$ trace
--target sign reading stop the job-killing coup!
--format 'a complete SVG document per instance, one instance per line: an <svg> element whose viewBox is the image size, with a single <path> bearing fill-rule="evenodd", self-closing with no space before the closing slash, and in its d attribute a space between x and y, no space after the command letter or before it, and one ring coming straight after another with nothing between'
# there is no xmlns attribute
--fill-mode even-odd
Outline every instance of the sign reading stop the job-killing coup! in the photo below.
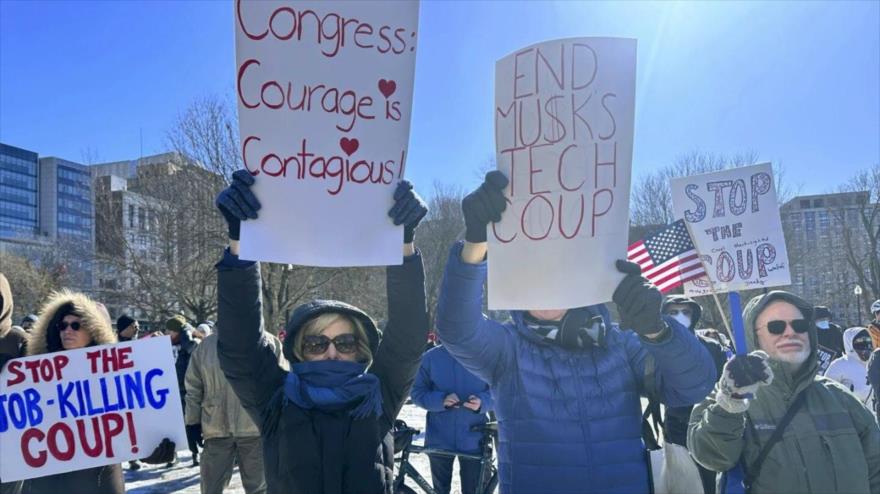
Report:
<svg viewBox="0 0 880 494"><path fill-rule="evenodd" d="M675 216L685 220L716 292L725 292L785 285L790 284L789 264L780 217L771 164L766 163L757 165L674 179L670 182ZM688 297L711 294L709 281L704 278L685 283L685 293Z"/></svg>
<svg viewBox="0 0 880 494"><path fill-rule="evenodd" d="M0 478L5 482L39 477L117 463L149 456L165 437L180 447L186 444L182 408L169 337L155 337L132 342L92 347L12 360L4 367L0 377Z"/></svg>
<svg viewBox="0 0 880 494"><path fill-rule="evenodd" d="M496 62L495 130L497 166L511 180L506 193L509 203L501 222L489 227L489 307L500 309L562 309L609 301L622 276L615 268L616 259L625 259L628 236L628 214L633 136L636 58L636 40L607 38L573 38L545 42L524 48Z"/></svg>
<svg viewBox="0 0 880 494"><path fill-rule="evenodd" d="M234 1L237 63L237 93L242 154L245 166L257 179L253 189L262 206L257 220L242 222L241 258L246 259L319 266L357 266L401 264L402 227L394 227L386 214L393 203L393 189L405 173L416 53L418 2Z"/></svg>

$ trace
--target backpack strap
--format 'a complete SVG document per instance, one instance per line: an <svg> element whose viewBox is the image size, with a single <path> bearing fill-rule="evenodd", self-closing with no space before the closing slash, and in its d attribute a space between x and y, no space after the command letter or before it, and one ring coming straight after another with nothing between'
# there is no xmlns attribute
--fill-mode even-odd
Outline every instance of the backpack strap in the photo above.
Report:
<svg viewBox="0 0 880 494"><path fill-rule="evenodd" d="M763 465L766 458L775 444L781 439L785 430L795 415L804 403L808 387L798 395L788 409L786 413L777 425L773 433L767 443L763 445L755 462L745 472L744 485L748 493L753 483L759 476ZM757 431L753 423L747 416L747 420L753 434L758 438Z"/></svg>

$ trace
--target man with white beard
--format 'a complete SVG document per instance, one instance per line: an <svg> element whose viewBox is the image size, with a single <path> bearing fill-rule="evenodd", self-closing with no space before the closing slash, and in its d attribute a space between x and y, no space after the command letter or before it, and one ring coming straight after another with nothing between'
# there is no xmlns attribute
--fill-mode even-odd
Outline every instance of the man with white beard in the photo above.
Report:
<svg viewBox="0 0 880 494"><path fill-rule="evenodd" d="M720 381L709 397L693 409L688 432L688 449L697 461L710 470L729 473L722 476L719 491L761 493L873 493L880 492L880 430L871 412L853 395L837 382L817 375L819 364L816 354L817 338L812 305L795 295L784 291L772 291L752 299L742 312L749 354L737 355L726 364Z"/></svg>

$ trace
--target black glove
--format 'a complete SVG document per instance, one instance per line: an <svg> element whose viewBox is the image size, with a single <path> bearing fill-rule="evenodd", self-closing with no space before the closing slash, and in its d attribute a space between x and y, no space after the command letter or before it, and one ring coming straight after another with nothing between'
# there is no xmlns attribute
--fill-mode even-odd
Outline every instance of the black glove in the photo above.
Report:
<svg viewBox="0 0 880 494"><path fill-rule="evenodd" d="M227 222L229 238L235 240L240 240L240 221L257 218L257 212L262 206L250 189L255 181L254 177L246 170L237 170L233 175L232 183L217 196L215 203Z"/></svg>
<svg viewBox="0 0 880 494"><path fill-rule="evenodd" d="M769 357L764 351L755 351L745 355L736 355L725 364L719 383L719 391L714 398L720 407L731 413L743 413L750 407L749 399L757 392L760 387L771 383L774 376L769 364Z"/></svg>
<svg viewBox="0 0 880 494"><path fill-rule="evenodd" d="M401 180L398 184L393 196L395 203L389 211L388 216L392 218L394 225L404 225L404 243L409 243L413 242L415 230L419 223L426 215L428 211L427 205L413 189L412 184L406 180Z"/></svg>
<svg viewBox="0 0 880 494"><path fill-rule="evenodd" d="M148 457L141 459L142 462L150 464L165 464L173 461L176 448L176 444L166 437Z"/></svg>
<svg viewBox="0 0 880 494"><path fill-rule="evenodd" d="M204 441L202 433L202 427L200 423L196 424L190 425L185 426L186 433L188 440L192 441L194 440L198 446L203 447L204 445Z"/></svg>
<svg viewBox="0 0 880 494"><path fill-rule="evenodd" d="M502 172L496 170L487 173L484 182L474 191L466 196L462 201L462 210L466 224L465 240L472 243L481 243L487 241L487 225L491 222L497 222L501 220L501 214L505 211L507 203L502 191L510 182Z"/></svg>
<svg viewBox="0 0 880 494"><path fill-rule="evenodd" d="M14 357L13 356L9 354L0 354L0 370L2 370L3 366L10 360Z"/></svg>
<svg viewBox="0 0 880 494"><path fill-rule="evenodd" d="M621 260L616 260L616 268L626 275L614 292L612 299L617 306L620 313L622 329L630 329L642 336L654 335L666 328L661 316L662 294L657 288L641 275L641 269L638 264Z"/></svg>

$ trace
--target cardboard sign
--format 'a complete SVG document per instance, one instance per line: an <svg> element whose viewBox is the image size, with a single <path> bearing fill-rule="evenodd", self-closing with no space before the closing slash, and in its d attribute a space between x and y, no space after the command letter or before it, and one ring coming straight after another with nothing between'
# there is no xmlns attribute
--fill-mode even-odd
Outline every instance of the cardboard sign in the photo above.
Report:
<svg viewBox="0 0 880 494"><path fill-rule="evenodd" d="M615 260L626 258L635 94L636 41L631 39L601 38L570 38L535 44L511 54L496 63L495 129L498 168L511 180L506 193L509 203L501 222L489 226L489 307L500 309L556 309L576 307L608 301L622 276L614 267Z"/></svg>
<svg viewBox="0 0 880 494"><path fill-rule="evenodd" d="M246 259L317 266L360 266L401 264L402 227L394 227L387 216L395 185L405 174L415 65L419 3L413 2L235 1L238 112L244 165L256 178L254 192L262 204L258 220L242 222L241 258Z"/></svg>
<svg viewBox="0 0 880 494"><path fill-rule="evenodd" d="M741 290L770 287L790 284L789 265L771 168L768 163L675 179L670 182L675 216L684 219L689 226L694 242L704 261L708 274L717 293ZM711 294L709 282L705 278L685 283L685 294L690 297Z"/></svg>
<svg viewBox="0 0 880 494"><path fill-rule="evenodd" d="M186 445L182 407L169 337L157 337L112 345L104 345L11 360L0 374L0 475L4 482L33 478L123 462L149 456L164 438L170 438L180 449Z"/></svg>

